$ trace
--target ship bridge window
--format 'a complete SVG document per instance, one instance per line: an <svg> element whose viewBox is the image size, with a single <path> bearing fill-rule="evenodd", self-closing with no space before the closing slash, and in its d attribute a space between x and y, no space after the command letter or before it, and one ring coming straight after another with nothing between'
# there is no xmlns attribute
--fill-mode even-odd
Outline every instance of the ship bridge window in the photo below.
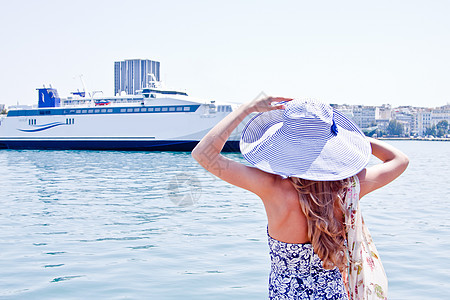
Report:
<svg viewBox="0 0 450 300"><path fill-rule="evenodd" d="M87 113L87 110L82 110L83 115L84 114Z"/></svg>
<svg viewBox="0 0 450 300"><path fill-rule="evenodd" d="M155 111L161 111L161 108L157 107L156 109L155 107Z"/></svg>
<svg viewBox="0 0 450 300"><path fill-rule="evenodd" d="M154 108L148 108L149 113L150 111L154 111Z"/></svg>
<svg viewBox="0 0 450 300"><path fill-rule="evenodd" d="M184 107L183 110L186 111L190 111L190 107Z"/></svg>
<svg viewBox="0 0 450 300"><path fill-rule="evenodd" d="M134 110L131 108L129 108L128 107L127 112L132 112Z"/></svg>
<svg viewBox="0 0 450 300"><path fill-rule="evenodd" d="M147 110L147 108L141 108L141 112L146 112Z"/></svg>
<svg viewBox="0 0 450 300"><path fill-rule="evenodd" d="M76 110L77 115L78 114L81 113L81 110Z"/></svg>
<svg viewBox="0 0 450 300"><path fill-rule="evenodd" d="M120 112L126 112L126 109L122 108L121 110L120 108Z"/></svg>
<svg viewBox="0 0 450 300"><path fill-rule="evenodd" d="M106 113L106 109L101 109L102 114L103 113Z"/></svg>
<svg viewBox="0 0 450 300"><path fill-rule="evenodd" d="M182 111L184 109L182 107L178 107L177 106L176 111Z"/></svg>
<svg viewBox="0 0 450 300"><path fill-rule="evenodd" d="M168 108L166 107L164 107L163 106L162 111L168 111Z"/></svg>
<svg viewBox="0 0 450 300"><path fill-rule="evenodd" d="M219 106L218 107L218 112L230 112L231 110L231 106L227 105L221 105Z"/></svg>
<svg viewBox="0 0 450 300"><path fill-rule="evenodd" d="M94 113L99 113L101 111L98 109L96 109L95 108Z"/></svg>
<svg viewBox="0 0 450 300"><path fill-rule="evenodd" d="M175 107L171 107L170 106L169 111L175 111Z"/></svg>
<svg viewBox="0 0 450 300"><path fill-rule="evenodd" d="M108 114L109 113L112 113L113 111L113 109L107 109Z"/></svg>
<svg viewBox="0 0 450 300"><path fill-rule="evenodd" d="M87 113L93 113L93 110L91 109L87 111L89 112Z"/></svg>
<svg viewBox="0 0 450 300"><path fill-rule="evenodd" d="M134 112L139 112L141 110L138 108L136 108L135 107Z"/></svg>

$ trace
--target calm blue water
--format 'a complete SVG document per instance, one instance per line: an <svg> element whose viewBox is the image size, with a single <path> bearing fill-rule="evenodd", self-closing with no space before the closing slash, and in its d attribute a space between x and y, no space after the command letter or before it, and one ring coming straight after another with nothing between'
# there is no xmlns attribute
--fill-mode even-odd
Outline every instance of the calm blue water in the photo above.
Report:
<svg viewBox="0 0 450 300"><path fill-rule="evenodd" d="M261 201L250 193L222 182L203 171L187 153L64 151L23 151L1 150L0 155L0 299L265 299L267 294L267 276L270 269L265 229L266 219ZM390 299L447 299L450 286L450 143L404 141L392 143L409 155L411 163L405 174L392 184L364 198L362 202L364 216L380 253L390 282ZM231 159L242 160L240 154L227 154Z"/></svg>

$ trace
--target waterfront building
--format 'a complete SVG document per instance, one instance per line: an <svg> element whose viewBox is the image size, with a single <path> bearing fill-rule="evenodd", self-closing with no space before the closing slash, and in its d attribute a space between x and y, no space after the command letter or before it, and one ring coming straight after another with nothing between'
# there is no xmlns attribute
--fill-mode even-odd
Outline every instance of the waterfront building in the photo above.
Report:
<svg viewBox="0 0 450 300"><path fill-rule="evenodd" d="M436 125L441 121L445 120L450 123L450 104L447 104L447 105L433 109L432 113L431 122L432 125Z"/></svg>
<svg viewBox="0 0 450 300"><path fill-rule="evenodd" d="M426 128L432 127L431 126L432 113L431 109L425 108L419 108L415 114L413 115L414 129L412 130L412 134L420 136L424 136L425 134Z"/></svg>
<svg viewBox="0 0 450 300"><path fill-rule="evenodd" d="M376 119L387 120L385 119L390 120L392 117L392 109L390 104L383 104L382 106L378 107L376 107Z"/></svg>
<svg viewBox="0 0 450 300"><path fill-rule="evenodd" d="M374 106L370 106L357 105L353 106L353 121L361 128L366 128L371 127L376 125L376 107Z"/></svg>
<svg viewBox="0 0 450 300"><path fill-rule="evenodd" d="M395 108L392 112L392 117L403 125L403 133L407 136L409 136L414 129L415 128L414 121L414 114L415 110L413 107L409 106L402 106Z"/></svg>
<svg viewBox="0 0 450 300"><path fill-rule="evenodd" d="M140 90L146 87L151 87L148 82L155 81L160 81L160 62L146 59L131 59L127 60L114 62L114 95L122 94L124 92L129 95L135 95Z"/></svg>

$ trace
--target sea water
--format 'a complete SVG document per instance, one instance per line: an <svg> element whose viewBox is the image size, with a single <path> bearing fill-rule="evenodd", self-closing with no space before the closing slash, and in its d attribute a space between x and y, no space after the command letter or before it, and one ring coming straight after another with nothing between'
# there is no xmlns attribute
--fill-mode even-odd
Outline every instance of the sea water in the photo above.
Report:
<svg viewBox="0 0 450 300"><path fill-rule="evenodd" d="M268 274L270 269L266 232L266 217L261 201L251 193L228 184L207 173L186 153L162 152L144 152L0 150L0 299L267 299ZM450 286L450 142L391 141L410 157L410 166L401 177L389 185L363 198L361 202L364 217L377 246L389 280L389 299L447 299ZM243 162L240 153L224 154L232 159Z"/></svg>

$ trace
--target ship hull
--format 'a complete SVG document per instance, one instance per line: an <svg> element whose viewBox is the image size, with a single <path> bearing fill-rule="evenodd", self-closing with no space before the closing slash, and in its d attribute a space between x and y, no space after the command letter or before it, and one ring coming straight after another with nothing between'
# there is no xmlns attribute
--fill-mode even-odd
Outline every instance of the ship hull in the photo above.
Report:
<svg viewBox="0 0 450 300"><path fill-rule="evenodd" d="M49 150L103 150L126 151L192 151L199 141L187 140L169 140L153 141L131 140L60 140L4 140L0 141L0 149L26 149ZM239 152L239 141L227 141L223 149L224 152Z"/></svg>

